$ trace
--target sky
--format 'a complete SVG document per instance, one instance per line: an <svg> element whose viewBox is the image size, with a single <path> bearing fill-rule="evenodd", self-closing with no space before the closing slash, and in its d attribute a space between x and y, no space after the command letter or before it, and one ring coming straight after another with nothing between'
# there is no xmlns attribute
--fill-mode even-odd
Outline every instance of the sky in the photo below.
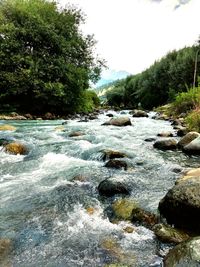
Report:
<svg viewBox="0 0 200 267"><path fill-rule="evenodd" d="M200 34L200 0L60 0L61 5L64 7L67 3L77 5L86 15L86 23L82 27L82 31L86 34L93 34L97 41L96 52L100 57L106 60L108 68L112 70L118 71L122 70L134 74L138 73L144 70L170 51L175 49L179 49L193 44L197 41Z"/></svg>

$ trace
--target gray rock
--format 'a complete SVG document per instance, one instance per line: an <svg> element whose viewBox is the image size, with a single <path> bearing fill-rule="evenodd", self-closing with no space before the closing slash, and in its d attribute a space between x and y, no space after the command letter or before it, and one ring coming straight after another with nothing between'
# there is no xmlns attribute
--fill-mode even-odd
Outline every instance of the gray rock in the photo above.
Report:
<svg viewBox="0 0 200 267"><path fill-rule="evenodd" d="M118 160L112 159L108 161L105 165L105 167L109 168L122 169L127 170L127 166L128 167L126 162L121 160Z"/></svg>
<svg viewBox="0 0 200 267"><path fill-rule="evenodd" d="M118 180L114 178L111 178L104 180L99 184L98 189L100 195L108 197L111 197L117 194L123 194L128 195L129 193L128 187L125 185L123 181Z"/></svg>
<svg viewBox="0 0 200 267"><path fill-rule="evenodd" d="M188 154L196 155L200 155L200 136L199 136L196 138L187 145L183 147L183 151Z"/></svg>
<svg viewBox="0 0 200 267"><path fill-rule="evenodd" d="M132 125L130 118L126 116L122 116L124 117L113 118L109 121L108 121L101 125L106 125L121 126L125 126Z"/></svg>
<svg viewBox="0 0 200 267"><path fill-rule="evenodd" d="M155 142L153 146L155 146L153 147L161 150L173 150L177 148L177 141L175 139L171 139L171 138L169 139L159 140Z"/></svg>
<svg viewBox="0 0 200 267"><path fill-rule="evenodd" d="M199 267L200 265L200 238L198 237L196 237L184 242L183 242L171 249L164 259L164 266L167 267Z"/></svg>
<svg viewBox="0 0 200 267"><path fill-rule="evenodd" d="M142 110L133 110L133 117L148 117L148 116L147 112L146 112Z"/></svg>
<svg viewBox="0 0 200 267"><path fill-rule="evenodd" d="M182 148L186 146L190 143L195 139L200 136L200 134L197 132L193 132L195 131L187 133L184 137L181 138L177 145L178 145L178 147Z"/></svg>

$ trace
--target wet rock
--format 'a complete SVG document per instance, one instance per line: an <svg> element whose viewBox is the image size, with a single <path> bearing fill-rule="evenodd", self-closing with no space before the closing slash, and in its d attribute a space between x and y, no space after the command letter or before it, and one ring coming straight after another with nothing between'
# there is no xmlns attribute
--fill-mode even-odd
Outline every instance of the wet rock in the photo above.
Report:
<svg viewBox="0 0 200 267"><path fill-rule="evenodd" d="M148 116L147 112L146 112L142 110L133 110L133 117L148 117Z"/></svg>
<svg viewBox="0 0 200 267"><path fill-rule="evenodd" d="M6 258L11 250L11 240L9 239L0 239L0 262L0 266L7 266L5 265L1 265L1 264L5 264Z"/></svg>
<svg viewBox="0 0 200 267"><path fill-rule="evenodd" d="M125 231L123 232L129 233L133 233L135 231L134 227L128 226L123 229Z"/></svg>
<svg viewBox="0 0 200 267"><path fill-rule="evenodd" d="M171 125L174 126L181 126L182 124L182 122L178 119L176 119L172 121Z"/></svg>
<svg viewBox="0 0 200 267"><path fill-rule="evenodd" d="M106 122L103 124L101 125L106 125L121 126L125 126L132 125L130 118L125 116L125 117L112 118L111 120Z"/></svg>
<svg viewBox="0 0 200 267"><path fill-rule="evenodd" d="M56 118L57 117L53 114L49 112L48 112L44 115L44 119L47 120L52 120Z"/></svg>
<svg viewBox="0 0 200 267"><path fill-rule="evenodd" d="M112 205L112 209L115 216L116 217L119 219L126 220L131 220L132 218L132 216L133 210L137 208L138 206L138 205L133 199L125 198L123 199L119 199L115 201Z"/></svg>
<svg viewBox="0 0 200 267"><path fill-rule="evenodd" d="M105 167L109 168L122 169L127 170L128 166L126 162L121 160L118 160L112 159L108 161L105 165Z"/></svg>
<svg viewBox="0 0 200 267"><path fill-rule="evenodd" d="M27 119L32 120L35 118L30 114L28 113L24 115Z"/></svg>
<svg viewBox="0 0 200 267"><path fill-rule="evenodd" d="M153 147L161 150L173 150L177 148L177 141L174 139L167 139L163 140L159 140L155 142L153 146L155 146Z"/></svg>
<svg viewBox="0 0 200 267"><path fill-rule="evenodd" d="M72 181L86 182L84 181L86 181L86 177L82 175L75 175L77 176L73 177Z"/></svg>
<svg viewBox="0 0 200 267"><path fill-rule="evenodd" d="M71 133L70 132L69 137L78 137L84 135L84 133L80 131L76 131Z"/></svg>
<svg viewBox="0 0 200 267"><path fill-rule="evenodd" d="M8 153L12 154L17 155L17 154L24 155L28 153L28 150L26 146L20 143L14 142L10 143L5 146L5 151Z"/></svg>
<svg viewBox="0 0 200 267"><path fill-rule="evenodd" d="M143 141L148 142L152 142L156 140L155 138L147 138Z"/></svg>
<svg viewBox="0 0 200 267"><path fill-rule="evenodd" d="M200 168L195 168L190 170L187 171L187 173L186 171L182 177L178 178L175 184L177 184L188 181L192 181L197 183L200 182Z"/></svg>
<svg viewBox="0 0 200 267"><path fill-rule="evenodd" d="M122 181L118 180L114 178L111 178L104 180L99 184L98 189L100 195L108 197L111 197L117 194L123 194L128 195L129 193L129 191L127 185Z"/></svg>
<svg viewBox="0 0 200 267"><path fill-rule="evenodd" d="M55 131L64 131L65 129L66 128L62 125L55 127Z"/></svg>
<svg viewBox="0 0 200 267"><path fill-rule="evenodd" d="M195 155L200 155L200 136L199 136L196 138L187 145L183 147L183 151L188 154Z"/></svg>
<svg viewBox="0 0 200 267"><path fill-rule="evenodd" d="M0 131L15 131L16 129L17 128L11 125L5 125L7 124L3 125L0 125Z"/></svg>
<svg viewBox="0 0 200 267"><path fill-rule="evenodd" d="M163 199L159 202L159 210L161 215L166 219L169 224L173 225L178 228L183 229L194 232L200 232L199 223L200 225L200 176L193 176L187 175L189 176L184 177L171 189L168 192Z"/></svg>
<svg viewBox="0 0 200 267"><path fill-rule="evenodd" d="M185 136L188 132L187 128L185 127L179 126L181 127L176 128L177 132L177 136L181 137Z"/></svg>
<svg viewBox="0 0 200 267"><path fill-rule="evenodd" d="M183 242L171 249L164 259L164 266L167 267L197 267L199 266L200 258L200 238L198 237L196 237L184 242Z"/></svg>
<svg viewBox="0 0 200 267"><path fill-rule="evenodd" d="M182 148L187 145L195 139L200 136L200 134L197 132L193 132L195 131L187 133L184 137L182 137L178 143L178 147Z"/></svg>
<svg viewBox="0 0 200 267"><path fill-rule="evenodd" d="M127 155L125 153L118 151L106 149L101 151L103 153L102 160L105 161L110 159L121 158L127 157Z"/></svg>
<svg viewBox="0 0 200 267"><path fill-rule="evenodd" d="M175 243L177 244L187 240L190 238L188 234L182 231L166 225L162 224L156 224L153 228L153 230L158 239L163 242L170 243Z"/></svg>
<svg viewBox="0 0 200 267"><path fill-rule="evenodd" d="M133 209L132 216L132 222L136 222L141 224L148 228L152 229L153 226L158 223L158 217L154 214L148 211L142 210L144 209L137 207L139 208Z"/></svg>
<svg viewBox="0 0 200 267"><path fill-rule="evenodd" d="M1 138L0 141L0 146L5 146L13 141L5 138Z"/></svg>
<svg viewBox="0 0 200 267"><path fill-rule="evenodd" d="M89 120L93 120L98 119L98 116L94 115L90 115L88 118Z"/></svg>
<svg viewBox="0 0 200 267"><path fill-rule="evenodd" d="M160 132L162 133L158 133L157 136L162 137L173 137L173 133L171 132Z"/></svg>
<svg viewBox="0 0 200 267"><path fill-rule="evenodd" d="M114 117L114 115L110 113L109 113L105 115L109 117Z"/></svg>

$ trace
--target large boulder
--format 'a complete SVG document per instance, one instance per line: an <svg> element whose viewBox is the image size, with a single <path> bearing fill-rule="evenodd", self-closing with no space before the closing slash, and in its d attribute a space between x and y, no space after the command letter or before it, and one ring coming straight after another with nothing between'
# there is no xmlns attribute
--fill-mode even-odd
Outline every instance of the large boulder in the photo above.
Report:
<svg viewBox="0 0 200 267"><path fill-rule="evenodd" d="M171 249L164 259L164 267L196 267L200 266L200 238L198 237L196 237L184 242L183 242Z"/></svg>
<svg viewBox="0 0 200 267"><path fill-rule="evenodd" d="M165 197L160 201L159 206L159 210L161 215L166 218L167 222L172 225L178 228L200 233L200 227L199 229L200 221L200 176L195 175L199 175L199 171L193 172L194 176L190 173L183 176L173 188L169 190Z"/></svg>
<svg viewBox="0 0 200 267"><path fill-rule="evenodd" d="M98 189L100 195L108 197L111 197L117 194L123 194L128 195L129 193L129 191L127 185L122 181L115 178L110 178L105 180L104 180L99 184Z"/></svg>
<svg viewBox="0 0 200 267"><path fill-rule="evenodd" d="M137 208L138 206L138 205L135 200L128 198L122 198L124 199L119 199L115 201L114 202L112 205L112 209L114 214L116 218L124 220L131 220L132 218L132 216L133 210Z"/></svg>
<svg viewBox="0 0 200 267"><path fill-rule="evenodd" d="M124 117L113 118L101 125L106 125L121 126L125 126L132 125L130 118L126 116L122 116Z"/></svg>
<svg viewBox="0 0 200 267"><path fill-rule="evenodd" d="M167 225L161 224L156 224L153 228L153 230L158 239L163 242L170 243L176 243L176 244L180 243L189 239L189 235L186 233L180 230L174 228Z"/></svg>
<svg viewBox="0 0 200 267"><path fill-rule="evenodd" d="M200 136L199 136L196 138L187 145L183 147L183 151L188 154L195 155L200 155Z"/></svg>
<svg viewBox="0 0 200 267"><path fill-rule="evenodd" d="M147 112L146 112L142 110L133 110L132 114L133 112L133 117L148 117L148 116Z"/></svg>
<svg viewBox="0 0 200 267"><path fill-rule="evenodd" d="M6 145L5 145L4 149L5 147L5 151L11 154L18 155L16 154L24 155L28 153L28 151L27 147L23 144L17 142L14 142L10 143Z"/></svg>
<svg viewBox="0 0 200 267"><path fill-rule="evenodd" d="M191 132L190 132L186 134L186 135L181 138L177 145L178 145L178 147L182 148L189 144L191 142L195 139L200 136L200 134L197 132L193 132L195 131Z"/></svg>
<svg viewBox="0 0 200 267"><path fill-rule="evenodd" d="M177 148L177 141L174 139L170 138L170 139L157 140L154 144L153 147L161 150L173 150Z"/></svg>
<svg viewBox="0 0 200 267"><path fill-rule="evenodd" d="M121 160L118 160L112 159L108 161L105 165L105 167L109 168L122 169L127 170L128 166L126 162Z"/></svg>

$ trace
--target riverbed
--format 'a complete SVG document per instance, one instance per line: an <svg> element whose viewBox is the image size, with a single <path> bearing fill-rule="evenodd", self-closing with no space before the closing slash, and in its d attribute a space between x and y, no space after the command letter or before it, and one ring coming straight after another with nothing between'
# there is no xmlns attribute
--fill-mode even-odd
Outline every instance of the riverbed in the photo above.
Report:
<svg viewBox="0 0 200 267"><path fill-rule="evenodd" d="M153 148L153 143L144 141L147 138L152 137L158 139L157 134L164 131L170 131L175 134L170 122L152 119L153 113L149 114L150 118L131 118L132 125L124 127L108 126L100 125L109 119L105 113L100 115L98 119L87 122L78 122L78 120L70 120L61 127L63 120L43 121L13 121L9 123L16 127L16 131L10 132L0 132L0 138L6 138L21 142L27 146L29 151L28 156L6 154L0 146L0 238L6 238L12 241L12 250L9 256L10 266L19 267L98 267L110 264L119 263L125 266L150 267L162 266L162 258L158 253L162 246L155 237L152 231L140 225L133 225L129 222L122 221L117 224L110 222L107 211L110 207L111 203L120 196L106 199L100 197L97 188L100 182L109 177L115 177L123 180L128 186L131 191L131 197L145 210L157 213L158 203L172 186L180 174L177 170L183 171L187 168L199 166L200 160L194 157L188 157L180 151L160 151ZM118 170L105 168L102 159L102 153L103 149L111 149L126 153L128 157L125 159L128 165L128 170ZM69 137L70 132L81 131L84 135L76 137ZM128 226L134 226L134 231L130 234L123 230ZM125 116L111 110L114 116ZM1 125L9 122L0 121Z"/></svg>

